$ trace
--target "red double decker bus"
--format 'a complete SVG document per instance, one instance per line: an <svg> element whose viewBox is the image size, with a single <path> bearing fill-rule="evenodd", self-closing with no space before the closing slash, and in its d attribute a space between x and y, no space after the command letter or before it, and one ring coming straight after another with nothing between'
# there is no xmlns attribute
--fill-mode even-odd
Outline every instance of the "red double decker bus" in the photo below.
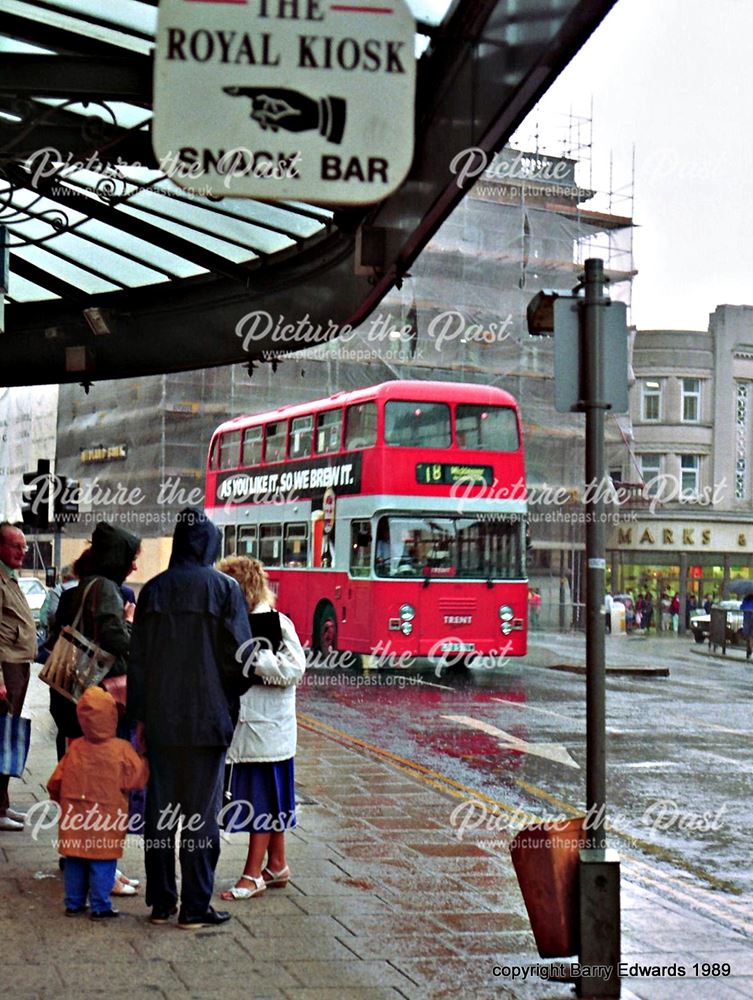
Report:
<svg viewBox="0 0 753 1000"><path fill-rule="evenodd" d="M206 511L223 532L224 554L251 554L265 563L281 609L293 618L303 642L325 655L335 649L392 658L461 655L523 655L526 650L527 594L524 456L517 403L503 390L475 385L426 381L394 381L224 422L214 433L209 450L206 483Z"/></svg>

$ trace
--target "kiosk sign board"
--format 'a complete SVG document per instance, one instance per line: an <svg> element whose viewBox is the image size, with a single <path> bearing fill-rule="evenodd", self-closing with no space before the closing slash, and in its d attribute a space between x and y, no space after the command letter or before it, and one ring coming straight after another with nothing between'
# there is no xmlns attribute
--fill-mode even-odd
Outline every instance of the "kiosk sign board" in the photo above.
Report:
<svg viewBox="0 0 753 1000"><path fill-rule="evenodd" d="M329 204L362 204L380 201L399 186L407 174L413 157L415 81L415 23L404 0L160 0L154 71L153 146L162 168L178 185L201 194L274 200L294 199Z"/></svg>

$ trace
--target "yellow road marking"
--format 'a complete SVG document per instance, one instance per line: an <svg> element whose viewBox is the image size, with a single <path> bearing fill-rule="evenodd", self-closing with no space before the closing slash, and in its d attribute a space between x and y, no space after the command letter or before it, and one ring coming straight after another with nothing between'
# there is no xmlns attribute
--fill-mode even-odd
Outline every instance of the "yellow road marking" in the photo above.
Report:
<svg viewBox="0 0 753 1000"><path fill-rule="evenodd" d="M432 769L363 740L299 711L298 718L302 727L319 734L363 749L389 762L399 771L433 788L458 799L471 799L489 805L494 816L514 815L531 824L545 822L545 818L504 803ZM689 900L698 908L736 922L747 929L753 926L741 920L737 912L727 911L699 897L696 890L663 870L655 869L630 853L623 855L630 868L642 868L651 875L636 870L637 877L685 902ZM682 859L656 844L620 831L607 822L607 829L648 853L684 870L715 888L740 896L743 890L687 863ZM515 783L528 794L553 806L569 816L583 815L583 810L522 779L515 779ZM669 882L675 883L670 891Z"/></svg>
<svg viewBox="0 0 753 1000"><path fill-rule="evenodd" d="M302 726L315 732L344 740L348 743L365 749L389 761L398 769L408 773L415 778L460 798L473 798L501 811L497 815L504 813L520 816L530 822L542 822L541 818L520 809L514 808L468 786L416 762L411 761L383 748L373 745L350 734L299 712L298 717Z"/></svg>

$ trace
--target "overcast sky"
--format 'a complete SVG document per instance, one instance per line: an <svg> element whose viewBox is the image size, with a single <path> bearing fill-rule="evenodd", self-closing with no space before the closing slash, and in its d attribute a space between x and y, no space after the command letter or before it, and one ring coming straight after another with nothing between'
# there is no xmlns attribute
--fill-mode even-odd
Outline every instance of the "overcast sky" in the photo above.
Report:
<svg viewBox="0 0 753 1000"><path fill-rule="evenodd" d="M635 143L635 217L634 263L639 273L633 284L633 322L641 329L707 329L709 313L721 303L753 304L753 0L621 0L548 92L541 105L544 111L589 115L593 95L594 181L599 186L608 186L610 148L613 152L616 184L630 179L632 148Z"/></svg>

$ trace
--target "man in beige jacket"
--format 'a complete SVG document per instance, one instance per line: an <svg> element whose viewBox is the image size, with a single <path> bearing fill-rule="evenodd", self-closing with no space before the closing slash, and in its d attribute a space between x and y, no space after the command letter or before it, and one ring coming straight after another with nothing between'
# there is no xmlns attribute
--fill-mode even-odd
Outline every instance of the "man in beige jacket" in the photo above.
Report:
<svg viewBox="0 0 753 1000"><path fill-rule="evenodd" d="M18 583L17 572L22 565L27 547L24 532L9 523L0 523L0 663L8 700L12 714L21 715L30 676L30 662L36 654L36 628L31 611ZM0 774L0 831L23 830L25 814L11 808L8 793L9 775Z"/></svg>

